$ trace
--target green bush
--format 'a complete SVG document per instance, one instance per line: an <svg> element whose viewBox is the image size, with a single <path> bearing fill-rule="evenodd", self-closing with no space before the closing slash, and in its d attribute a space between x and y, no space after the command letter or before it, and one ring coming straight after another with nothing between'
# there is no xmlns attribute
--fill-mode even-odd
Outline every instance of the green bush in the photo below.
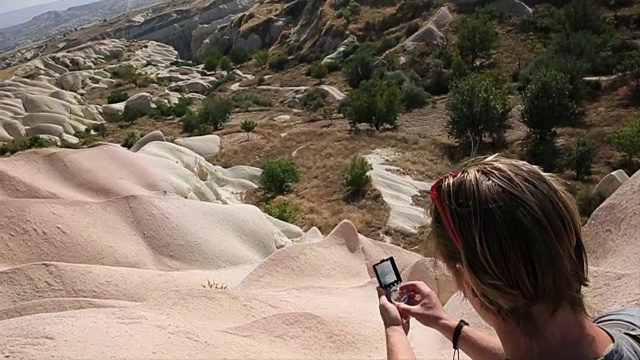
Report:
<svg viewBox="0 0 640 360"><path fill-rule="evenodd" d="M565 165L572 169L576 174L576 178L580 180L587 176L591 176L591 170L596 150L595 142L586 137L582 137L576 141L576 143L571 146L569 150L565 155Z"/></svg>
<svg viewBox="0 0 640 360"><path fill-rule="evenodd" d="M131 149L140 138L140 136L137 132L133 131L131 131L126 134L126 138L122 141L121 145L127 149Z"/></svg>
<svg viewBox="0 0 640 360"><path fill-rule="evenodd" d="M292 189L292 185L300 181L300 177L298 165L291 161L279 159L267 161L263 166L260 180L261 188L266 195L271 196L282 195L291 191Z"/></svg>
<svg viewBox="0 0 640 360"><path fill-rule="evenodd" d="M246 48L242 46L234 46L230 52L229 54L229 58L233 64L237 65L241 65L245 63L251 59L251 55L250 51Z"/></svg>
<svg viewBox="0 0 640 360"><path fill-rule="evenodd" d="M622 129L615 131L607 136L606 141L617 151L623 153L627 156L627 161L631 162L634 156L640 155L640 120L634 120Z"/></svg>
<svg viewBox="0 0 640 360"><path fill-rule="evenodd" d="M550 38L555 33L559 32L562 28L562 21L563 21L561 12L555 6L548 4L538 4L535 8L531 16L526 17L522 19L521 27L523 31L535 33L545 38Z"/></svg>
<svg viewBox="0 0 640 360"><path fill-rule="evenodd" d="M401 88L402 103L407 111L411 110L425 106L428 102L430 95L422 87L418 86L413 83L409 82L405 82Z"/></svg>
<svg viewBox="0 0 640 360"><path fill-rule="evenodd" d="M325 102L328 95L326 91L321 88L312 88L307 91L303 97L301 102L303 107L307 109L312 111L316 111L321 108L325 107Z"/></svg>
<svg viewBox="0 0 640 360"><path fill-rule="evenodd" d="M268 63L268 67L272 70L277 72L285 70L290 68L296 65L296 64L294 60L290 60L288 56L284 55L281 55L276 58L272 60Z"/></svg>
<svg viewBox="0 0 640 360"><path fill-rule="evenodd" d="M107 97L107 104L111 104L120 103L126 101L130 97L128 93L120 91L121 90L115 90L110 93Z"/></svg>
<svg viewBox="0 0 640 360"><path fill-rule="evenodd" d="M316 63L311 64L307 72L307 75L316 79L321 79L325 78L328 74L328 70L326 66L319 62L314 62Z"/></svg>
<svg viewBox="0 0 640 360"><path fill-rule="evenodd" d="M405 37L408 38L412 35L416 33L421 27L421 23L418 21L412 21L405 26L404 33Z"/></svg>
<svg viewBox="0 0 640 360"><path fill-rule="evenodd" d="M584 216L588 217L603 203L605 199L598 195L593 192L593 187L589 186L582 186L577 192L575 197L578 207L580 213Z"/></svg>
<svg viewBox="0 0 640 360"><path fill-rule="evenodd" d="M233 107L233 102L229 98L219 96L206 99L203 103L203 107L196 113L188 109L186 114L181 120L183 127L183 131L193 133L199 130L199 132L208 131L209 127L202 127L202 125L210 126L214 130L218 130L230 120Z"/></svg>
<svg viewBox="0 0 640 360"><path fill-rule="evenodd" d="M128 107L125 106L123 112L115 116L115 120L117 121L124 122L128 122L130 123L144 116L145 114L138 110L134 108Z"/></svg>
<svg viewBox="0 0 640 360"><path fill-rule="evenodd" d="M249 119L242 121L240 125L241 130L243 130L247 135L248 139L250 139L250 133L254 131L257 126L257 123L251 120L247 120Z"/></svg>
<svg viewBox="0 0 640 360"><path fill-rule="evenodd" d="M523 95L522 121L528 128L530 132L541 138L549 138L556 127L572 125L576 122L579 114L577 106L571 98L571 87L568 76L554 70L544 70L533 76L531 83L526 88Z"/></svg>
<svg viewBox="0 0 640 360"><path fill-rule="evenodd" d="M299 213L298 207L292 204L285 200L279 200L263 205L262 208L263 212L279 220L286 222L291 222L295 220Z"/></svg>
<svg viewBox="0 0 640 360"><path fill-rule="evenodd" d="M560 54L557 54L552 51L545 51L530 62L523 68L519 75L521 85L524 89L529 85L534 77L543 72L555 71L563 74L568 78L570 86L570 97L575 103L579 102L585 98L588 92L586 83L583 78L588 75L589 65L579 59Z"/></svg>
<svg viewBox="0 0 640 360"><path fill-rule="evenodd" d="M505 74L497 72L480 73L474 73L465 78L459 79L452 84L447 102L448 118L446 126L449 136L460 142L470 142L480 145L485 134L490 135L494 142L502 143L507 126L507 120L512 107L509 98L510 87L508 78Z"/></svg>
<svg viewBox="0 0 640 360"><path fill-rule="evenodd" d="M151 117L155 119L160 119L173 116L178 117L182 117L186 115L189 108L193 103L193 99L189 97L183 96L179 98L177 103L172 105L168 105L164 103L157 104L155 109L152 112Z"/></svg>
<svg viewBox="0 0 640 360"><path fill-rule="evenodd" d="M231 60L226 56L223 56L220 60L219 64L220 70L229 72L229 71L233 70L233 64Z"/></svg>
<svg viewBox="0 0 640 360"><path fill-rule="evenodd" d="M335 13L338 18L344 18L347 22L351 22L357 18L361 10L361 6L356 1L352 0L348 0L346 5Z"/></svg>
<svg viewBox="0 0 640 360"><path fill-rule="evenodd" d="M596 0L572 0L563 10L563 25L568 33L575 33L583 31L587 31L596 34L601 34L610 31L611 27L607 22L603 14L603 10Z"/></svg>
<svg viewBox="0 0 640 360"><path fill-rule="evenodd" d="M213 126L212 126L208 124L199 124L196 128L192 133L192 135L197 136L203 136L212 134L214 130Z"/></svg>
<svg viewBox="0 0 640 360"><path fill-rule="evenodd" d="M477 59L488 56L498 45L498 33L494 21L488 16L481 12L477 12L470 16L465 17L460 24L459 34L457 46L461 56L469 65L474 66Z"/></svg>
<svg viewBox="0 0 640 360"><path fill-rule="evenodd" d="M365 158L358 156L354 156L351 160L349 168L348 168L344 177L344 184L348 191L352 195L361 195L364 191L371 181L371 179L368 173L372 168Z"/></svg>
<svg viewBox="0 0 640 360"><path fill-rule="evenodd" d="M541 166L546 172L553 172L556 168L558 159L560 155L555 143L555 139L552 137L542 138L532 133L528 133L523 140L521 144L524 151L525 159L529 162Z"/></svg>
<svg viewBox="0 0 640 360"><path fill-rule="evenodd" d="M44 148L56 145L55 143L38 136L32 136L30 137L22 137L16 138L7 143L0 145L0 156L8 154L12 154L29 149L36 148Z"/></svg>
<svg viewBox="0 0 640 360"><path fill-rule="evenodd" d="M264 68L269 62L269 51L265 49L260 49L253 54L253 58L256 62L259 67Z"/></svg>
<svg viewBox="0 0 640 360"><path fill-rule="evenodd" d="M248 109L254 107L271 107L272 105L271 101L262 97L258 94L253 92L248 92L246 93L233 95L231 99L234 108Z"/></svg>
<svg viewBox="0 0 640 360"><path fill-rule="evenodd" d="M138 75L138 73L137 68L132 65L127 65L116 68L112 75L113 75L114 78L123 80L130 83L134 83Z"/></svg>
<svg viewBox="0 0 640 360"><path fill-rule="evenodd" d="M330 121L330 125L333 125L333 118L336 113L336 108L329 106L324 106L322 109L322 115L324 119Z"/></svg>
<svg viewBox="0 0 640 360"><path fill-rule="evenodd" d="M211 72L216 70L219 66L221 59L223 55L222 51L219 48L215 47L208 51L205 57L203 62L204 64L203 68L207 71Z"/></svg>
<svg viewBox="0 0 640 360"><path fill-rule="evenodd" d="M376 78L362 83L359 88L351 91L347 96L344 112L352 127L356 129L358 124L367 124L371 127L380 130L384 127L395 127L398 116L402 109L401 97L401 93L396 84L392 82Z"/></svg>

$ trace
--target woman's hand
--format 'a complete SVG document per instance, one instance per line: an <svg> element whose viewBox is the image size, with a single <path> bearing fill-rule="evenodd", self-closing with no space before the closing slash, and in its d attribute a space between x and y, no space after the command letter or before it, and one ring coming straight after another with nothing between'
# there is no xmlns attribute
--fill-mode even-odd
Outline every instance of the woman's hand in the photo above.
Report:
<svg viewBox="0 0 640 360"><path fill-rule="evenodd" d="M436 328L449 317L445 311L436 294L423 282L408 282L400 285L400 290L409 293L409 299L406 304L396 304L399 312L415 318L419 322L424 325L431 328Z"/></svg>
<svg viewBox="0 0 640 360"><path fill-rule="evenodd" d="M397 306L389 301L386 296L383 290L379 286L377 290L379 298L379 310L386 330L387 329L395 326L402 328L405 334L408 334L410 327L410 316L400 311Z"/></svg>

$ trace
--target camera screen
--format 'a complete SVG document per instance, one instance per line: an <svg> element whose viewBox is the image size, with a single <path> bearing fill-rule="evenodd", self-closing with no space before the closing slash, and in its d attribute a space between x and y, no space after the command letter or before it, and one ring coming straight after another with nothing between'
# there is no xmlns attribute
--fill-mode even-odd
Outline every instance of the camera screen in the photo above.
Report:
<svg viewBox="0 0 640 360"><path fill-rule="evenodd" d="M381 287L385 287L392 284L398 280L396 277L394 270L392 266L391 261L384 261L376 266L376 271L379 277L381 283Z"/></svg>

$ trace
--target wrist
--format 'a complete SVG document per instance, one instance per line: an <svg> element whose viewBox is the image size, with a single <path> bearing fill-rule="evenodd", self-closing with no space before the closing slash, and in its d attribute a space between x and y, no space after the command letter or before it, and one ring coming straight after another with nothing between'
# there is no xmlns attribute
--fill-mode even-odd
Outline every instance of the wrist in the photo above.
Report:
<svg viewBox="0 0 640 360"><path fill-rule="evenodd" d="M446 316L441 319L437 321L433 328L439 332L444 336L451 341L453 337L453 334L457 325L458 325L458 321L448 316Z"/></svg>
<svg viewBox="0 0 640 360"><path fill-rule="evenodd" d="M398 334L406 335L402 326L397 325L393 325L391 326L386 326L385 329L385 333L388 335L393 335L397 333Z"/></svg>

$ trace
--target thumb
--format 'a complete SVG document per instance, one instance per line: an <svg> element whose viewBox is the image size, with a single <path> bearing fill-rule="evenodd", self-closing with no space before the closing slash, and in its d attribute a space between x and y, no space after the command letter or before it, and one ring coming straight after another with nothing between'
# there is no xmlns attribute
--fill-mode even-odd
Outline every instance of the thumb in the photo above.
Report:
<svg viewBox="0 0 640 360"><path fill-rule="evenodd" d="M397 302L396 306L400 312L411 316L416 313L416 306L411 306L406 304L398 303Z"/></svg>

